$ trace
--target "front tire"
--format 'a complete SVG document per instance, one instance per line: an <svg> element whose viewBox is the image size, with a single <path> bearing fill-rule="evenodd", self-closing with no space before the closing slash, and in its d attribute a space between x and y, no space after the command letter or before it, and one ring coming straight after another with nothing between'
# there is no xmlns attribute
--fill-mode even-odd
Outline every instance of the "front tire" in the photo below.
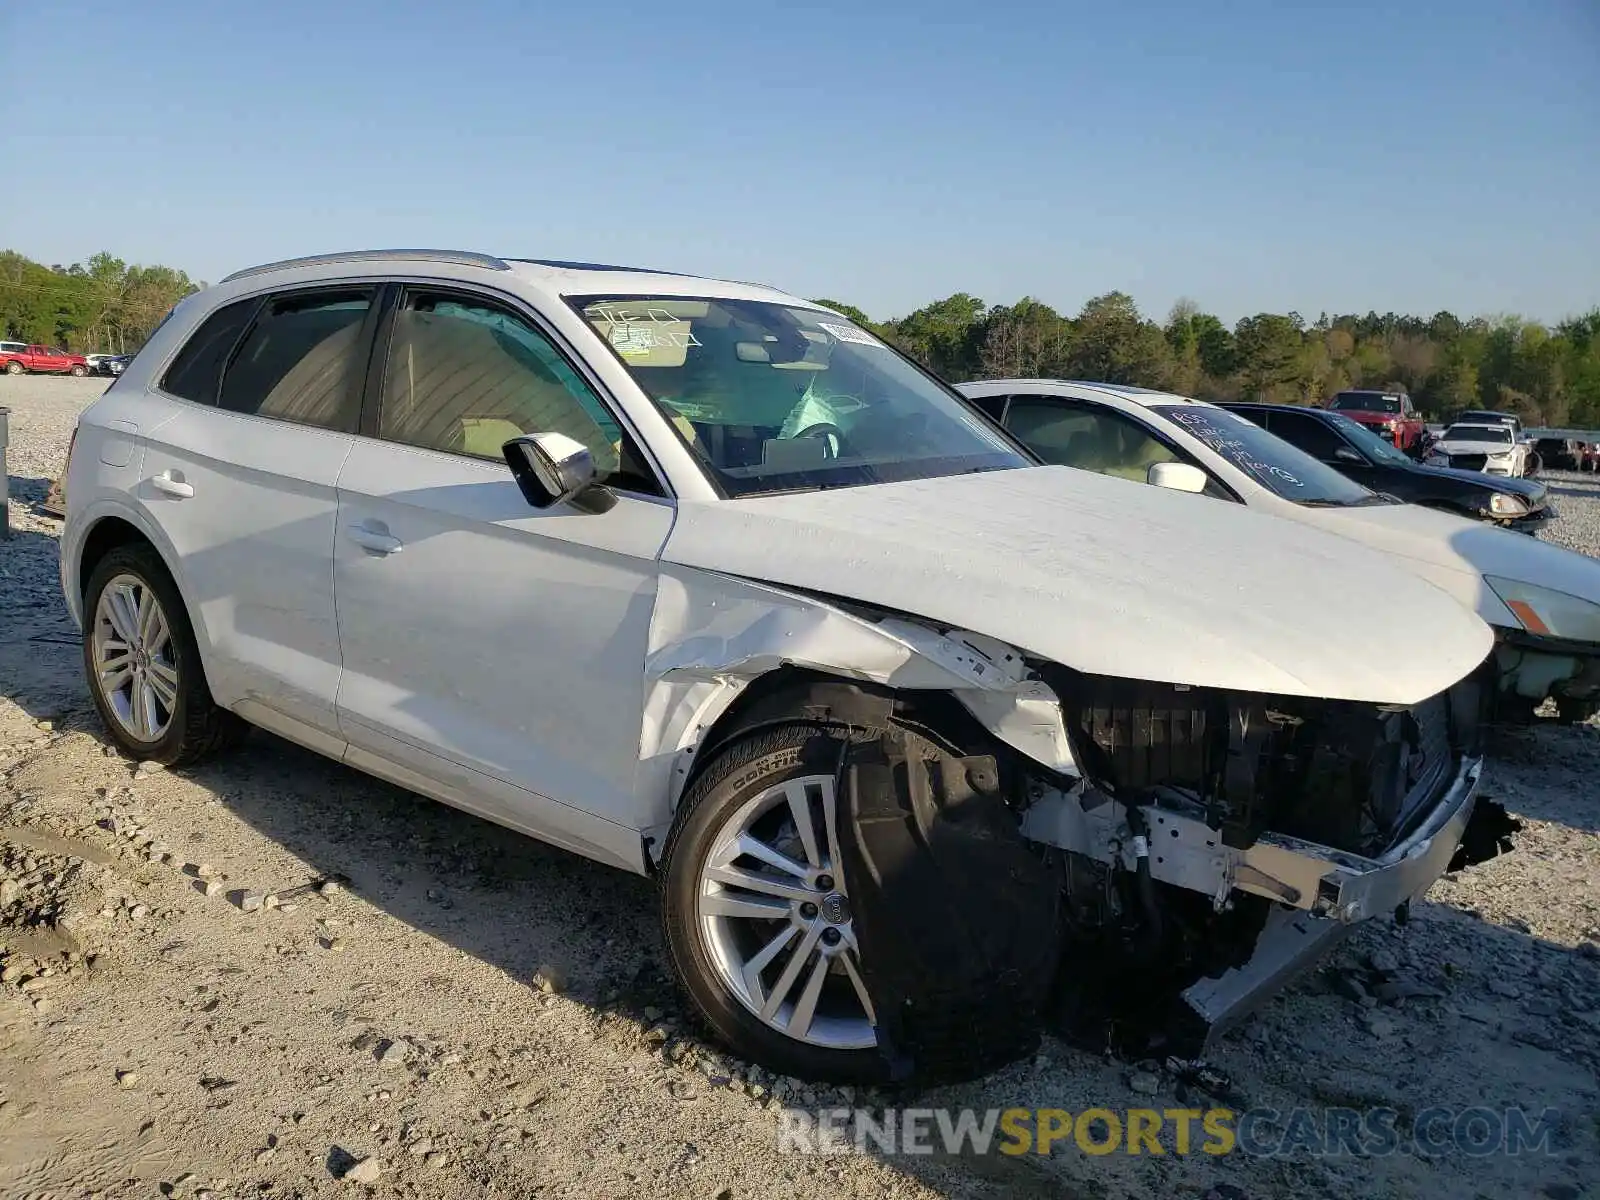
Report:
<svg viewBox="0 0 1600 1200"><path fill-rule="evenodd" d="M87 373L86 367L80 365L76 365L71 368L70 373L73 377L84 377Z"/></svg>
<svg viewBox="0 0 1600 1200"><path fill-rule="evenodd" d="M248 728L238 717L216 705L209 691L193 631L181 596L154 548L138 544L119 546L108 553L91 572L84 599L83 653L86 676L94 702L113 742L128 756L172 766L189 764L236 742Z"/></svg>
<svg viewBox="0 0 1600 1200"><path fill-rule="evenodd" d="M691 785L680 806L664 856L662 910L666 946L677 975L695 1008L718 1036L738 1054L782 1074L846 1083L875 1084L887 1079L887 1066L878 1052L871 1002L862 978L837 839L847 817L834 786L847 732L840 727L796 722L753 733L725 747Z"/></svg>

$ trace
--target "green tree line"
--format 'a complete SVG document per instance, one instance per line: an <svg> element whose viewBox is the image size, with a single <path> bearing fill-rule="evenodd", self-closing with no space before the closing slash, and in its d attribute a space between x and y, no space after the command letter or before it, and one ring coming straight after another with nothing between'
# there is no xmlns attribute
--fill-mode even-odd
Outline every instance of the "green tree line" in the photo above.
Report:
<svg viewBox="0 0 1600 1200"><path fill-rule="evenodd" d="M1145 317L1126 293L1112 292L1089 301L1070 318L1031 297L996 307L960 292L895 320L873 321L855 307L830 300L818 301L845 312L952 382L1001 377L1051 377L1139 385L1211 400L1248 399L1314 405L1349 387L1407 391L1424 414L1442 420L1465 408L1487 407L1516 413L1533 426L1600 428L1600 308L1551 326L1517 317L1461 318L1447 311L1426 318L1399 314L1322 315L1310 323L1298 313L1257 313L1230 326L1187 299L1177 303L1163 323Z"/></svg>
<svg viewBox="0 0 1600 1200"><path fill-rule="evenodd" d="M79 353L135 353L174 303L199 288L183 271L163 266L130 265L104 251L79 264L46 266L11 250L0 251L0 335L6 339L53 345Z"/></svg>
<svg viewBox="0 0 1600 1200"><path fill-rule="evenodd" d="M1205 399L1251 398L1308 405L1349 387L1406 390L1425 413L1440 419L1464 408L1489 407L1516 412L1531 424L1600 428L1600 308L1551 326L1517 317L1462 318L1444 311L1427 318L1399 314L1323 315L1310 323L1298 313L1257 313L1230 326L1187 300L1175 305L1163 324L1144 316L1127 293L1113 292L1090 300L1071 318L1030 297L995 307L961 292L897 319L875 321L848 303L820 301L848 314L952 382L987 377L1063 377L1161 388ZM0 252L0 337L62 346L77 352L134 352L175 302L202 286L172 267L131 265L105 252L78 264L45 266L11 250Z"/></svg>

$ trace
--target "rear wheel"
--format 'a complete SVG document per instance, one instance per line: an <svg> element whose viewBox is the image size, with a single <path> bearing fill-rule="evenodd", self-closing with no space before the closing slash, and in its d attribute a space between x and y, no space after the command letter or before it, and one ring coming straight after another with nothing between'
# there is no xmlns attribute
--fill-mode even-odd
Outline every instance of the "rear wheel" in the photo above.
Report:
<svg viewBox="0 0 1600 1200"><path fill-rule="evenodd" d="M237 741L248 728L237 716L217 706L211 696L183 601L157 553L146 545L124 545L111 550L92 571L84 599L83 660L93 699L113 741L129 756L170 765L188 764Z"/></svg>
<svg viewBox="0 0 1600 1200"><path fill-rule="evenodd" d="M13 375L21 375L24 371L24 367L20 362L13 360L6 364L6 373Z"/></svg>
<svg viewBox="0 0 1600 1200"><path fill-rule="evenodd" d="M846 731L835 727L797 723L755 733L726 748L695 782L684 799L666 849L663 877L663 917L667 948L679 978L695 1007L720 1037L738 1053L786 1075L866 1084L886 1078L886 1066L878 1053L872 1003L864 982L838 840L845 816L834 780Z"/></svg>

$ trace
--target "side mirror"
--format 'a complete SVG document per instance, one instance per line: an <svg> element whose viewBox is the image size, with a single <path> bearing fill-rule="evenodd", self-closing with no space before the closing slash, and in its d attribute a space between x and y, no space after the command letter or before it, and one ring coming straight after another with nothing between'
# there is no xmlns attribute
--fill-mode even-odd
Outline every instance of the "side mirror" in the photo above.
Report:
<svg viewBox="0 0 1600 1200"><path fill-rule="evenodd" d="M1362 465L1364 461L1360 455L1348 446L1339 446L1334 451L1333 457L1335 461Z"/></svg>
<svg viewBox="0 0 1600 1200"><path fill-rule="evenodd" d="M1203 493L1210 479L1203 470L1190 464L1175 462L1163 462L1150 465L1147 474L1147 482L1155 486L1188 493Z"/></svg>
<svg viewBox="0 0 1600 1200"><path fill-rule="evenodd" d="M551 432L514 437L503 443L502 452L524 497L533 507L542 509L573 500L595 481L595 469L591 453L583 444L563 434Z"/></svg>

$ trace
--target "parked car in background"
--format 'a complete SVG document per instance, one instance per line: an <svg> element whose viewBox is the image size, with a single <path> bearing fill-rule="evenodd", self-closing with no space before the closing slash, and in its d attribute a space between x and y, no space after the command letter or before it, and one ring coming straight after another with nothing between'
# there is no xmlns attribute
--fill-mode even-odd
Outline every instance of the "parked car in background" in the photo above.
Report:
<svg viewBox="0 0 1600 1200"><path fill-rule="evenodd" d="M1527 472L1529 446L1519 439L1513 428L1506 423L1480 424L1458 422L1450 425L1428 451L1425 460L1426 465L1465 469L1498 476L1519 477Z"/></svg>
<svg viewBox="0 0 1600 1200"><path fill-rule="evenodd" d="M1600 472L1600 443L1579 442L1579 470L1589 472Z"/></svg>
<svg viewBox="0 0 1600 1200"><path fill-rule="evenodd" d="M18 341L8 341L0 340L0 355L4 355L10 353L19 353L25 351L27 347L26 343Z"/></svg>
<svg viewBox="0 0 1600 1200"><path fill-rule="evenodd" d="M1184 996L1202 1026L1270 995L1283 968L1430 886L1461 845L1480 775L1473 677L1494 643L1479 617L1387 556L1317 529L1058 467L1044 467L943 384L845 316L762 286L638 270L430 250L331 254L247 270L182 301L122 377L82 414L70 457L61 558L64 595L83 632L84 678L112 740L133 758L183 764L229 745L249 721L364 770L659 883L667 958L708 1025L743 1057L783 1074L851 1080L966 1076L1033 1051L1063 943L1155 952L1165 988L1184 989L1221 963L1256 966L1249 986ZM1356 653L1328 632L1378 608L1399 610L1426 638L1425 654ZM1129 743L1128 729L1172 729L1174 744Z"/></svg>
<svg viewBox="0 0 1600 1200"><path fill-rule="evenodd" d="M1548 697L1555 698L1563 721L1584 720L1600 706L1600 560L1447 513L1424 508L1366 488L1242 416L1210 403L1137 388L1047 380L997 380L958 385L961 391L1047 461L1239 503L1385 551L1476 610L1497 632L1498 647L1488 673L1502 718L1524 720ZM1416 653L1430 653L1425 639L1418 639Z"/></svg>
<svg viewBox="0 0 1600 1200"><path fill-rule="evenodd" d="M1349 418L1364 425L1399 449L1415 457L1421 457L1425 427L1408 394L1400 392L1351 389L1339 392L1327 401L1326 408L1344 413Z"/></svg>
<svg viewBox="0 0 1600 1200"><path fill-rule="evenodd" d="M35 373L66 374L80 377L88 374L89 368L84 357L41 344L29 344L16 351L0 351L0 369L10 374Z"/></svg>
<svg viewBox="0 0 1600 1200"><path fill-rule="evenodd" d="M111 376L119 375L133 356L128 354L97 353L85 355L86 362L92 374Z"/></svg>
<svg viewBox="0 0 1600 1200"><path fill-rule="evenodd" d="M1578 470L1582 460L1582 443L1576 440L1552 437L1536 438L1533 443L1533 449L1539 455L1543 465L1549 469L1560 470Z"/></svg>
<svg viewBox="0 0 1600 1200"><path fill-rule="evenodd" d="M1419 464L1343 412L1295 406L1228 402L1222 406L1256 423L1314 458L1373 491L1387 493L1404 501L1491 523L1522 533L1535 534L1558 515L1544 483L1527 479L1491 478L1482 473Z"/></svg>

